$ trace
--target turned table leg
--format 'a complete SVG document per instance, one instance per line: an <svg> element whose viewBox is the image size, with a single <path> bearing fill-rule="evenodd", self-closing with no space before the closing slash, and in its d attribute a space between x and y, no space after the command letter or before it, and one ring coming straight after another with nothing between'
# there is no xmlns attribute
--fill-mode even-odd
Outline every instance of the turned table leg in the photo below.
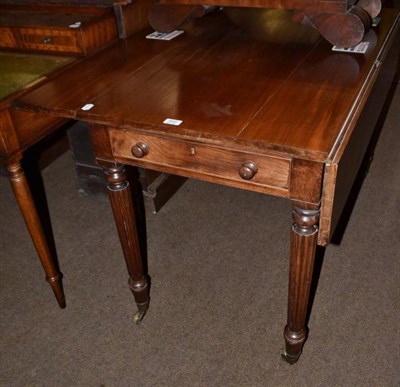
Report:
<svg viewBox="0 0 400 387"><path fill-rule="evenodd" d="M109 196L115 220L129 275L129 286L134 296L135 301L138 307L138 310L134 317L134 322L139 325L149 307L149 279L145 272L141 254L139 239L136 223L135 209L133 204L130 187L124 165L111 163L102 163L108 183Z"/></svg>
<svg viewBox="0 0 400 387"><path fill-rule="evenodd" d="M294 221L291 232L290 263L287 324L284 330L285 345L285 349L282 355L285 360L291 364L295 363L299 358L305 341L307 337L307 331L306 322L310 288L312 278L317 241L318 232L319 210L309 210L293 206L293 211L292 215Z"/></svg>
<svg viewBox="0 0 400 387"><path fill-rule="evenodd" d="M58 269L56 264L51 254L43 229L26 177L22 168L20 162L9 162L6 166L11 184L18 204L27 226L29 232L40 259L46 275L46 280L50 285L55 295L60 308L65 308L66 304L62 283L62 274Z"/></svg>

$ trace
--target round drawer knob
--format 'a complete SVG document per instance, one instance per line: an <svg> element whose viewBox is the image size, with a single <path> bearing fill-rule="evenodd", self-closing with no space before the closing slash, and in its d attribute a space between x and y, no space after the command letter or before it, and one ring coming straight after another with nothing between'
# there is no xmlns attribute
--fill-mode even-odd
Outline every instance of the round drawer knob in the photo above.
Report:
<svg viewBox="0 0 400 387"><path fill-rule="evenodd" d="M148 145L143 142L139 142L135 144L131 149L132 154L137 158L141 158L148 154L149 150Z"/></svg>
<svg viewBox="0 0 400 387"><path fill-rule="evenodd" d="M239 176L245 180L250 180L254 177L258 170L258 169L255 163L251 161L245 161L247 162L243 163L239 170Z"/></svg>
<svg viewBox="0 0 400 387"><path fill-rule="evenodd" d="M52 41L51 37L44 37L43 42L45 44L50 44Z"/></svg>

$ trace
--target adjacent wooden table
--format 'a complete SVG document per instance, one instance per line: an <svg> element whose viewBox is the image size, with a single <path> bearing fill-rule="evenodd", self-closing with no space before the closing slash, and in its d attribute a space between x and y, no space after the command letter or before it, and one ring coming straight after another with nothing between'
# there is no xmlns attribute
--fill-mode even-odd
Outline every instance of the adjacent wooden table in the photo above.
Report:
<svg viewBox="0 0 400 387"><path fill-rule="evenodd" d="M98 50L117 38L117 29L114 15L111 9L98 9L91 7L68 7L68 0L60 7L49 7L49 2L29 1L8 2L0 0L0 64L0 163L5 164L17 201L46 274L46 278L54 292L60 307L65 308L65 299L61 282L62 276L57 265L56 258L49 245L40 216L37 209L21 163L25 151L50 135L68 121L63 118L47 116L33 112L16 111L12 106L13 101L46 81L57 73L66 70L78 61L74 56L83 56Z"/></svg>
<svg viewBox="0 0 400 387"><path fill-rule="evenodd" d="M102 54L87 60L19 100L18 107L66 118L76 118L89 123L97 161L104 167L112 206L130 277L129 283L139 309L135 321L140 322L149 307L149 279L143 265L131 192L124 165L147 168L287 198L293 204L293 222L291 226L289 291L287 324L284 330L286 348L283 356L290 363L297 362L307 335L306 318L316 245L326 246L345 203L372 135L376 121L396 71L399 47L399 14L392 10L383 10L381 23L364 38L369 45L365 54L333 52L329 43L283 19L279 29L264 30L260 36L258 28L245 29L233 24L222 14L195 21L184 34L171 41L147 40L145 30L115 45Z"/></svg>
<svg viewBox="0 0 400 387"><path fill-rule="evenodd" d="M41 219L32 196L30 187L21 164L24 151L40 141L67 122L63 118L47 116L33 112L24 112L13 109L12 105L13 101L39 84L45 82L48 76L71 64L74 60L73 58L52 56L40 54L32 54L0 52L0 162L6 166L11 184L20 209L46 274L46 278L53 290L60 307L65 308L65 299L62 286L62 275L59 270L45 234Z"/></svg>

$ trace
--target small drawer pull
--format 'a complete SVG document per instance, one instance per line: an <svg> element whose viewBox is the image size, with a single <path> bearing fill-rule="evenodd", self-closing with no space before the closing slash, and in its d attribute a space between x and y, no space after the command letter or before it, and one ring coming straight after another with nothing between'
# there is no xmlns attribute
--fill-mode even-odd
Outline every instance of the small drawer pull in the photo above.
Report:
<svg viewBox="0 0 400 387"><path fill-rule="evenodd" d="M137 142L131 149L131 151L134 157L139 158L141 158L148 154L149 150L148 146L146 143L142 142Z"/></svg>
<svg viewBox="0 0 400 387"><path fill-rule="evenodd" d="M48 44L52 43L52 41L51 37L44 37L43 42L44 44Z"/></svg>
<svg viewBox="0 0 400 387"><path fill-rule="evenodd" d="M239 170L239 174L242 179L247 180L251 180L256 174L258 170L257 166L254 162L250 161L245 161L247 162L243 163Z"/></svg>

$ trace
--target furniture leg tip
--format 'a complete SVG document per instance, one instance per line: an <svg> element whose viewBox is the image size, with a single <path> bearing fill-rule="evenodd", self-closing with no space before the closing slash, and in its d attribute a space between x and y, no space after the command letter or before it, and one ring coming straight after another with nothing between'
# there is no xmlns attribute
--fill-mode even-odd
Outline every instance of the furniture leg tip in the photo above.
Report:
<svg viewBox="0 0 400 387"><path fill-rule="evenodd" d="M299 360L300 354L293 356L287 353L286 350L282 350L281 354L281 358L286 362L291 365L295 364Z"/></svg>
<svg viewBox="0 0 400 387"><path fill-rule="evenodd" d="M50 278L46 276L46 280L50 285L56 298L58 304L61 309L63 309L66 307L66 303L65 298L62 282L62 277L63 277L62 273L57 274L59 275Z"/></svg>
<svg viewBox="0 0 400 387"><path fill-rule="evenodd" d="M58 304L60 308L61 309L65 309L66 307L66 303L65 299L61 300L57 300Z"/></svg>
<svg viewBox="0 0 400 387"><path fill-rule="evenodd" d="M146 313L147 312L143 311L140 310L136 312L133 317L133 322L134 320L135 325L140 325Z"/></svg>

